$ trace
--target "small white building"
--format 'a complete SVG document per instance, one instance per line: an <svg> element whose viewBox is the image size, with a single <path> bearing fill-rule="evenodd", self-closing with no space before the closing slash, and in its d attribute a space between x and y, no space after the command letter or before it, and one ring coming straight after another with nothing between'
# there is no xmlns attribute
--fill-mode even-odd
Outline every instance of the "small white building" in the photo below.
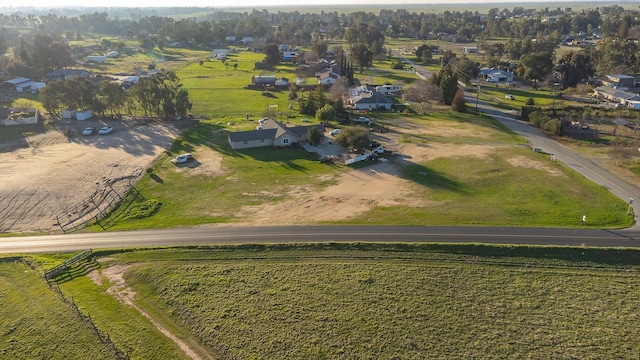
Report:
<svg viewBox="0 0 640 360"><path fill-rule="evenodd" d="M90 110L84 110L76 112L75 116L78 121L82 121L90 119L92 116L92 111Z"/></svg>
<svg viewBox="0 0 640 360"><path fill-rule="evenodd" d="M228 54L228 49L214 49L212 52L210 57L213 58L221 60L226 58Z"/></svg>
<svg viewBox="0 0 640 360"><path fill-rule="evenodd" d="M101 63L106 61L106 56L98 55L90 55L88 56L87 56L86 60L90 62L96 62Z"/></svg>
<svg viewBox="0 0 640 360"><path fill-rule="evenodd" d="M62 118L65 119L70 119L74 118L76 114L76 110L70 109L63 109L62 112Z"/></svg>

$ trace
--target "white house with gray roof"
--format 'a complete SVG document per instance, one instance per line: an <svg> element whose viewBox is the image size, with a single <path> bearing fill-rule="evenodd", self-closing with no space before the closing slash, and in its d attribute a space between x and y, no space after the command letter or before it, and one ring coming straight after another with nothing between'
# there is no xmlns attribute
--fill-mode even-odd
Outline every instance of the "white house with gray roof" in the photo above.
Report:
<svg viewBox="0 0 640 360"><path fill-rule="evenodd" d="M229 143L233 149L242 149L268 146L283 147L290 146L301 143L307 140L307 133L309 128L323 125L299 126L287 127L285 124L271 119L268 119L259 126L260 129L247 131L233 132L228 132L228 139ZM323 127L320 131L324 132Z"/></svg>

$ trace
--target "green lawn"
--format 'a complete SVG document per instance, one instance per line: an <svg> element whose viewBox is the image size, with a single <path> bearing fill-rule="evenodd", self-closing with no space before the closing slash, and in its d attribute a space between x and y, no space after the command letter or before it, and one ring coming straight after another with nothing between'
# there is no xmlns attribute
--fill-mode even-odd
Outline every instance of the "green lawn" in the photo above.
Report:
<svg viewBox="0 0 640 360"><path fill-rule="evenodd" d="M125 277L138 293L140 304L152 312L169 314L165 321L174 321L186 329L213 353L222 353L233 358L299 358L312 359L395 358L412 359L460 357L465 358L537 358L574 359L631 358L639 353L640 320L637 311L640 283L637 251L588 249L420 244L321 244L315 245L252 246L211 248L142 250L108 255L119 262L136 263Z"/></svg>

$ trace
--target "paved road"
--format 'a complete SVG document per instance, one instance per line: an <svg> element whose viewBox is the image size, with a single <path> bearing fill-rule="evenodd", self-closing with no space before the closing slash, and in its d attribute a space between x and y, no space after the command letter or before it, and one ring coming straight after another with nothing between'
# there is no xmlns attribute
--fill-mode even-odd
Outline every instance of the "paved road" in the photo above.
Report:
<svg viewBox="0 0 640 360"><path fill-rule="evenodd" d="M609 230L479 227L419 227L397 226L325 226L293 227L209 227L81 234L17 237L1 238L0 243L0 253L9 254L19 254L45 252L49 253L89 249L110 248L225 244L262 243L347 242L438 242L461 243L499 243L541 245L620 247L640 247L640 231L626 229L613 231Z"/></svg>
<svg viewBox="0 0 640 360"><path fill-rule="evenodd" d="M483 101L479 101L478 106L479 110L491 116L512 130L526 138L533 148L540 148L543 152L542 156L550 156L550 154L555 154L557 160L562 162L572 169L580 173L587 178L607 189L616 196L627 202L631 199L636 199L640 202L640 189L620 178L602 168L591 160L575 152L569 148L559 143L528 124L517 119L515 115L510 112L493 107ZM639 202L634 201L633 205L636 216L636 221L633 227L640 230L640 225L637 220L640 209ZM466 100L470 103L475 103L476 100L474 95L470 95ZM588 209L584 210L588 219Z"/></svg>

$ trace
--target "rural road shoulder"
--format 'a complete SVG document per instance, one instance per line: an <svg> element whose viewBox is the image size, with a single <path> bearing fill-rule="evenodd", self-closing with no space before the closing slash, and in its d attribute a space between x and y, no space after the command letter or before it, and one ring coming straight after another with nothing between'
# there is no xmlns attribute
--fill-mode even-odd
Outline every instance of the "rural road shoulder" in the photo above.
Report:
<svg viewBox="0 0 640 360"><path fill-rule="evenodd" d="M575 171L583 175L588 179L610 191L614 195L627 202L631 199L636 199L640 200L640 189L604 169L591 160L577 153L565 146L559 143L528 124L519 120L512 114L506 111L491 106L485 102L479 100L478 108L483 112L492 117L528 140L532 148L541 148L544 156L555 155L556 159ZM634 210L635 218L635 222L631 229L640 230L640 225L638 222L638 213L640 209L637 202L633 202L632 206Z"/></svg>

